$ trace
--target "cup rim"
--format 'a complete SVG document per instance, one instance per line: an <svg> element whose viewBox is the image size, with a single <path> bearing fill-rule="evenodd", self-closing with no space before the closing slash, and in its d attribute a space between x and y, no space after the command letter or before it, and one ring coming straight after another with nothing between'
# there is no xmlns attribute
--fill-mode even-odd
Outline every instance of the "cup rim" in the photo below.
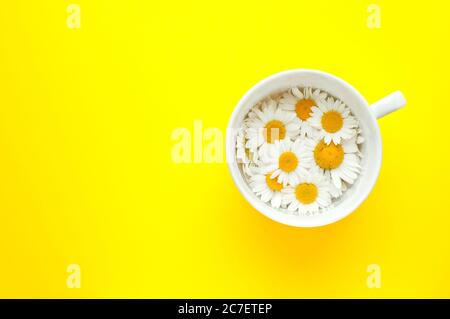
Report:
<svg viewBox="0 0 450 319"><path fill-rule="evenodd" d="M329 214L320 215L322 218L312 218L308 220L297 218L293 218L268 205L255 197L245 180L240 171L235 156L235 140L232 134L227 134L226 143L226 154L227 164L233 180L240 192L244 197L258 212L275 221L289 226L298 227L319 227L334 223L346 217L356 210L368 196L372 190L378 178L381 167L382 151L381 136L378 124L374 114L369 109L370 119L376 134L373 136L376 147L375 152L376 156L367 160L372 161L371 166L374 171L373 177L364 183L365 191L358 197L354 198L346 208L338 210ZM280 72L272 75L260 81L250 88L239 101L235 107L228 123L228 130L234 128L241 109L246 106L248 102L256 92L258 92L261 88L286 77L291 77L297 75L318 75L332 80L337 82L356 97L362 105L369 108L369 105L365 98L352 85L338 77L329 73L317 70L307 69L295 69Z"/></svg>

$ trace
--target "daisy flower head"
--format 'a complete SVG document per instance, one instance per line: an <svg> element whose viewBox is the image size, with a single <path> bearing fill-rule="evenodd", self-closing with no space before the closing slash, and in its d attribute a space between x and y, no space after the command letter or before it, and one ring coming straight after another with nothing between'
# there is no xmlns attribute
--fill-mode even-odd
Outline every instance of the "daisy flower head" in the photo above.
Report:
<svg viewBox="0 0 450 319"><path fill-rule="evenodd" d="M330 144L331 141L335 144L339 144L342 139L349 139L356 135L356 128L358 125L357 121L350 113L350 108L339 100L329 97L325 100L319 102L317 106L312 107L312 114L310 122L313 127L319 130L319 137L323 138L326 144Z"/></svg>
<svg viewBox="0 0 450 319"><path fill-rule="evenodd" d="M260 147L264 151L272 146L277 141L293 138L298 135L299 129L299 125L295 121L295 113L283 111L273 99L267 99L261 104L260 108L256 106L250 113L246 125L248 126L246 147L250 149L255 154Z"/></svg>
<svg viewBox="0 0 450 319"><path fill-rule="evenodd" d="M280 184L275 176L275 178L271 178L272 172L265 173L260 169L255 172L255 174L249 177L249 186L253 191L262 201L266 203L270 202L271 206L275 208L280 208L282 204L283 193L281 192L284 187L281 183Z"/></svg>
<svg viewBox="0 0 450 319"><path fill-rule="evenodd" d="M356 136L348 140L344 140L342 144L337 144L331 141L328 145L323 139L317 137L314 139L310 139L305 143L305 147L308 151L307 159L313 161L313 168L316 169L324 174L329 174L332 184L338 189L343 189L343 181L349 184L353 184L360 172L360 158L357 154L359 150L356 141Z"/></svg>
<svg viewBox="0 0 450 319"><path fill-rule="evenodd" d="M299 178L298 182L285 188L282 192L284 193L283 200L283 204L287 205L287 210L290 211L308 215L312 213L317 213L319 209L327 207L331 204L331 197L328 184L323 175L322 175L317 172L310 172L307 174L302 174Z"/></svg>
<svg viewBox="0 0 450 319"><path fill-rule="evenodd" d="M277 178L278 182L285 186L288 184L294 184L298 182L299 175L307 172L308 168L310 168L312 164L312 159L308 157L308 152L304 145L304 140L298 139L294 142L288 139L285 140L275 142L274 147L268 152L261 155L262 161L264 164L264 171L267 173L271 172L271 178Z"/></svg>
<svg viewBox="0 0 450 319"><path fill-rule="evenodd" d="M242 126L236 133L236 156L238 166L245 180L255 196L261 201L283 213L307 216L329 212L328 208L336 206L356 182L362 170L361 165L364 149L364 133L357 118L352 112L351 108L341 100L324 91L309 87L292 87L281 92L277 92L260 100L245 115Z"/></svg>
<svg viewBox="0 0 450 319"><path fill-rule="evenodd" d="M312 136L314 133L314 129L310 126L309 120L312 114L312 108L318 105L318 103L326 98L327 94L317 89L313 91L311 88L305 88L302 90L296 87L293 87L287 92L283 94L280 100L280 108L287 111L295 112L297 120L299 124L300 128L300 133L302 137L307 136Z"/></svg>

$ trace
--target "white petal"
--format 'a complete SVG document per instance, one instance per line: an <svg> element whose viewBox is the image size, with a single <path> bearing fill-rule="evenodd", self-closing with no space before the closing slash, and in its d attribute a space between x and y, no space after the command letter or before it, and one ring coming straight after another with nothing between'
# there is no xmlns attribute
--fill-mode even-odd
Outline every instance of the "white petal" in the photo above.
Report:
<svg viewBox="0 0 450 319"><path fill-rule="evenodd" d="M341 180L337 172L331 172L332 179L333 183L336 188L340 189L342 185Z"/></svg>

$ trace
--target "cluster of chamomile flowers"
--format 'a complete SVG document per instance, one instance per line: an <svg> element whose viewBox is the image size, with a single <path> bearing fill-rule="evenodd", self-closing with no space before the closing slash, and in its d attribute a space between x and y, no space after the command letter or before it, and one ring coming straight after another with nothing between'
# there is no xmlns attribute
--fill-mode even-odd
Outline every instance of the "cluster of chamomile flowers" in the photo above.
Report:
<svg viewBox="0 0 450 319"><path fill-rule="evenodd" d="M339 199L357 179L361 169L360 164L362 155L359 146L364 142L358 122L347 105L341 101L318 89L293 87L287 91L267 98L253 106L244 119L242 127L238 130L236 138L236 158L252 191L264 202L277 209L282 209L295 215L312 215L321 212Z"/></svg>

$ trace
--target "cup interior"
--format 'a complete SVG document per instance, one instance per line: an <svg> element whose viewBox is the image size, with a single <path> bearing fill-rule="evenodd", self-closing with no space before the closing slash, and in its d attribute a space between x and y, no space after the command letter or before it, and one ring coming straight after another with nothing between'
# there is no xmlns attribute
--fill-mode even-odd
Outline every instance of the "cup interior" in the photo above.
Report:
<svg viewBox="0 0 450 319"><path fill-rule="evenodd" d="M278 222L292 226L303 227L313 227L325 225L335 222L345 217L355 210L364 200L368 195L373 187L378 176L381 164L381 141L379 129L375 116L373 115L367 102L358 91L346 82L332 75L320 71L300 69L282 72L271 76L258 83L247 92L238 103L232 115L228 126L230 130L240 128L247 113L259 101L269 96L286 90L294 86L318 88L341 100L349 106L352 112L359 121L364 141L361 147L363 157L361 163L361 174L355 182L334 205L326 209L320 214L308 216L293 215L282 209L276 209L261 201L250 188L236 161L235 140L236 136L232 134L227 134L226 149L227 162L233 179L242 194L253 207L268 217Z"/></svg>

